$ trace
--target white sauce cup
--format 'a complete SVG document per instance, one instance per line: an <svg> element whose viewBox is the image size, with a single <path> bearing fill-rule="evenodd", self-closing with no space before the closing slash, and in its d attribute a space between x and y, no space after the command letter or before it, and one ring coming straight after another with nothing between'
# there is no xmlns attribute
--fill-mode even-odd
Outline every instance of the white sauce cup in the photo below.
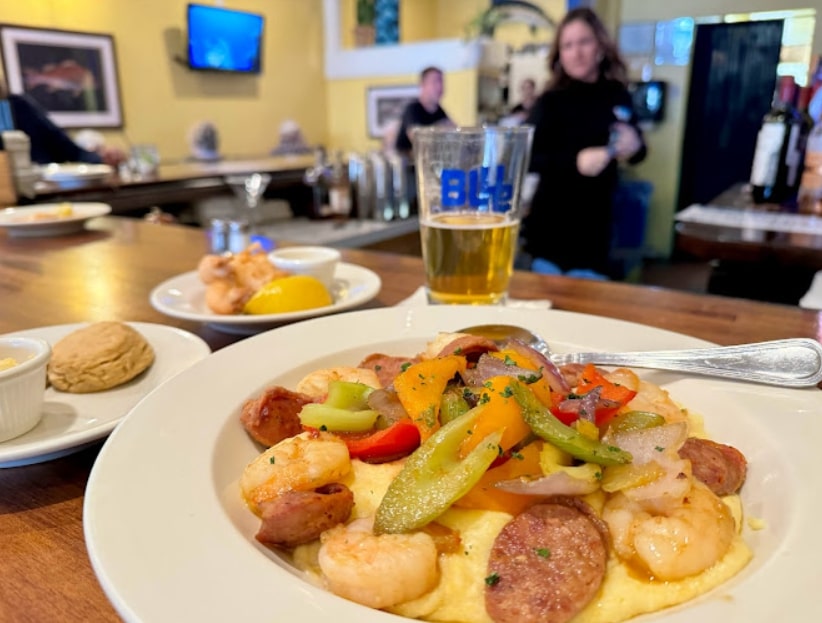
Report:
<svg viewBox="0 0 822 623"><path fill-rule="evenodd" d="M292 247L285 247L271 251L268 255L269 261L275 266L292 274L297 274L314 276L328 288L331 289L334 279L334 275L341 256L338 250L330 247L316 246L294 246Z"/></svg>
<svg viewBox="0 0 822 623"><path fill-rule="evenodd" d="M0 337L0 360L8 358L14 360L17 364L0 372L0 442L6 441L24 434L38 424L42 417L44 397L46 386L46 369L51 353L50 345L44 340L25 337Z"/></svg>

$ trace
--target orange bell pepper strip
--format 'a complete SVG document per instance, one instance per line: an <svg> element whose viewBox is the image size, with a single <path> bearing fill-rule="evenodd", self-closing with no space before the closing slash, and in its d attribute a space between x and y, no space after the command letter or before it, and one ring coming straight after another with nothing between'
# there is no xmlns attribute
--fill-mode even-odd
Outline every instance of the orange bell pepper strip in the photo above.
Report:
<svg viewBox="0 0 822 623"><path fill-rule="evenodd" d="M394 388L401 403L406 412L419 429L421 440L425 441L440 427L439 414L441 398L449 381L459 372L464 372L467 365L465 357L456 355L449 356L421 361L408 367L394 379Z"/></svg>
<svg viewBox="0 0 822 623"><path fill-rule="evenodd" d="M522 418L522 407L513 397L508 389L512 382L512 377L506 376L496 376L488 379L483 386L478 403L483 409L472 430L472 434L466 437L460 447L459 454L462 459L466 456L488 435L496 431L502 431L502 437L500 443L502 452L507 451L521 441L532 431Z"/></svg>
<svg viewBox="0 0 822 623"><path fill-rule="evenodd" d="M582 374L582 383L575 388L575 392L580 395L585 394L600 386L600 398L614 403L614 407L601 408L596 410L595 417L596 424L601 427L607 425L620 409L628 403L635 397L637 392L625 386L614 383L605 378L596 368L593 364L586 364Z"/></svg>
<svg viewBox="0 0 822 623"><path fill-rule="evenodd" d="M489 353L490 356L495 357L518 367L534 371L539 376L539 368L534 362L516 351L506 349L497 352ZM546 406L551 406L554 401L550 387L547 381L543 376L532 382L528 382L532 379L519 379L520 381L525 382L537 398Z"/></svg>
<svg viewBox="0 0 822 623"><path fill-rule="evenodd" d="M540 453L542 445L541 440L528 445L518 452L509 460L499 466L488 469L478 482L461 498L455 502L454 506L462 508L500 511L516 515L532 505L538 498L531 496L512 493L496 488L495 483L524 476L541 476Z"/></svg>

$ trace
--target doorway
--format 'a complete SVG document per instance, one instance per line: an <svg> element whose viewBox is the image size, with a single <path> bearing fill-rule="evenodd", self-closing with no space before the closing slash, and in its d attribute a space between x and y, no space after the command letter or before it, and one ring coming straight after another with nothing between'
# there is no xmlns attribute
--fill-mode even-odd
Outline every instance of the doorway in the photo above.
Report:
<svg viewBox="0 0 822 623"><path fill-rule="evenodd" d="M770 109L776 84L783 30L783 19L734 23L702 24L697 27L693 53L690 88L686 112L678 202L676 209L680 210L694 203L707 203L734 184L743 183L749 180L758 131L764 114Z"/></svg>

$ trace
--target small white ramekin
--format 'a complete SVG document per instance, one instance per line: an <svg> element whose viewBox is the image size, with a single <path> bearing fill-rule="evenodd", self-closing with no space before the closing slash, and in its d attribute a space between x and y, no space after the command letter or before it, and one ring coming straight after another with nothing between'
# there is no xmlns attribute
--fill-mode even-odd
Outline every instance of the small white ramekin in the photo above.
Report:
<svg viewBox="0 0 822 623"><path fill-rule="evenodd" d="M46 371L51 352L50 345L44 340L26 337L0 337L0 360L10 358L18 363L12 367L0 372L0 443L24 434L38 424L43 414L44 393L46 388Z"/></svg>
<svg viewBox="0 0 822 623"><path fill-rule="evenodd" d="M341 256L340 251L334 248L319 246L295 246L291 247L285 247L271 251L268 255L269 261L275 266L292 274L310 275L315 277L330 289L333 284L335 271Z"/></svg>

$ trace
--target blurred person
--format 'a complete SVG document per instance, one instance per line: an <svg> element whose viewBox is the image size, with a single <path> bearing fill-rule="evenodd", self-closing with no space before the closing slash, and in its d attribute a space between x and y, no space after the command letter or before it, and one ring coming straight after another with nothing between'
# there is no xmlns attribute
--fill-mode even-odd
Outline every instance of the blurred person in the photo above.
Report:
<svg viewBox="0 0 822 623"><path fill-rule="evenodd" d="M537 97L537 91L536 82L531 78L526 78L520 82L519 89L521 97L520 102L511 109L510 114L516 116L522 121L526 120L536 101Z"/></svg>
<svg viewBox="0 0 822 623"><path fill-rule="evenodd" d="M271 152L272 155L293 155L308 154L312 153L312 147L306 143L301 129L298 123L290 119L286 119L281 125L279 129L279 143Z"/></svg>
<svg viewBox="0 0 822 623"><path fill-rule="evenodd" d="M412 151L411 133L415 127L436 125L455 126L440 104L444 91L443 71L436 67L430 66L422 70L420 74L420 86L417 100L408 104L403 113L396 141L396 151L407 154Z"/></svg>
<svg viewBox="0 0 822 623"><path fill-rule="evenodd" d="M0 97L5 96L9 104L15 128L28 135L31 146L31 161L39 164L71 162L80 162L96 164L104 163L116 167L126 159L125 153L121 149L100 144L96 150L88 150L81 147L61 128L52 121L40 104L26 94L8 94L4 85L0 85Z"/></svg>
<svg viewBox="0 0 822 623"><path fill-rule="evenodd" d="M552 75L545 92L538 97L526 121L535 126L530 169L541 176L529 212L523 222L523 253L525 260L540 258L554 264L564 273L574 268L613 277L610 256L613 221L613 195L618 182L618 163L638 163L646 156L646 149L627 88L627 71L614 43L597 15L590 8L579 8L568 12L558 26L549 57L549 65Z"/></svg>

